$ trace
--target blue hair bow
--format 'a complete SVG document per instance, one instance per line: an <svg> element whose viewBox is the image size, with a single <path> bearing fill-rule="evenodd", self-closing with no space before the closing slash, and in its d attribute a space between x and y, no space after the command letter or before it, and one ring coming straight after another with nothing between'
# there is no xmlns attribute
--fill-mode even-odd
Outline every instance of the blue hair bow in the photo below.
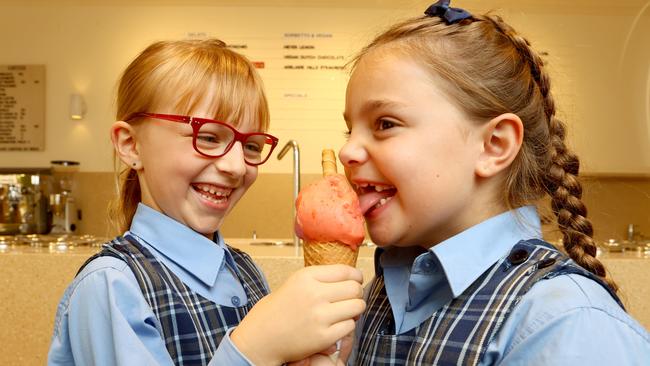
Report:
<svg viewBox="0 0 650 366"><path fill-rule="evenodd" d="M432 17L436 16L441 18L445 20L448 25L461 21L461 20L471 18L472 16L471 14L463 9L459 8L455 8L449 7L450 0L439 0L434 4L428 7L424 13L428 16Z"/></svg>

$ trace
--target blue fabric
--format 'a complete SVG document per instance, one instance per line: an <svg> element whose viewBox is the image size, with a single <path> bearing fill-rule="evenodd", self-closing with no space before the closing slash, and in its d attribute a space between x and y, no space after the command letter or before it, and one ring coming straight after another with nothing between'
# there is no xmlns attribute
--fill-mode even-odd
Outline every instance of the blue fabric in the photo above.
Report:
<svg viewBox="0 0 650 366"><path fill-rule="evenodd" d="M647 331L627 314L600 284L583 276L570 274L542 281L533 286L509 315L498 334L489 344L482 365L504 363L539 365L564 363L589 364L650 364L650 337ZM386 289L394 319L395 334L403 334L423 322L444 305L466 290L476 279L500 258L505 256L520 239L540 238L540 222L534 207L525 207L493 217L423 252L412 248L395 248L379 249L377 255L383 271Z"/></svg>
<svg viewBox="0 0 650 366"><path fill-rule="evenodd" d="M78 275L66 290L58 306L52 341L48 356L48 365L173 365L162 338L155 325L156 318L143 296L133 273L124 261L111 257L100 257L89 263ZM148 207L140 204L128 234L134 237L160 261L170 268L189 288L215 303L232 306L234 297L240 299L240 305L248 301L242 286L231 271L237 267L223 264L233 259L220 236L216 234L217 244L172 219ZM210 365L248 365L252 364L231 343L228 331L213 357ZM182 241L187 244L182 248L171 246L171 237L177 242Z"/></svg>

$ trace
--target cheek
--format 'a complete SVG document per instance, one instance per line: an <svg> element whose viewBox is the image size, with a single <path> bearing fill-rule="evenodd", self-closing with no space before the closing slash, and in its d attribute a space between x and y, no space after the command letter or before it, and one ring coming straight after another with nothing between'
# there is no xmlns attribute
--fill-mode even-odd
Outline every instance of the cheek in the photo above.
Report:
<svg viewBox="0 0 650 366"><path fill-rule="evenodd" d="M247 166L247 168L244 179L244 185L247 190L256 180L258 176L258 169L257 167Z"/></svg>

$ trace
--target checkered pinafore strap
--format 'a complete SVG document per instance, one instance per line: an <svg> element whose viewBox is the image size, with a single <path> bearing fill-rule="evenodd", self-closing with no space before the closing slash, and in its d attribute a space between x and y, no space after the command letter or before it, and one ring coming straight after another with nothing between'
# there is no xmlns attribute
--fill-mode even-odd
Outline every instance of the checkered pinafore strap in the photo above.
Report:
<svg viewBox="0 0 650 366"><path fill-rule="evenodd" d="M508 257L501 259L470 286L462 295L448 303L417 327L403 334L395 335L391 308L386 294L382 275L378 275L371 285L366 313L360 325L362 329L355 365L475 365L480 362L490 342L495 336L511 311L526 292L538 281L560 275L573 273L582 275L593 279L605 287L620 304L618 297L612 293L602 280L576 264L568 257L554 249L550 244L537 240L521 241L513 248Z"/></svg>
<svg viewBox="0 0 650 366"><path fill-rule="evenodd" d="M263 276L247 254L229 247L240 274L239 278L250 301L243 307L229 307L216 304L190 289L175 275L146 249L135 240L122 237L118 237L104 245L102 251L95 256L110 255L124 260L135 275L144 297L158 319L157 328L163 336L167 349L176 365L207 365L228 329L238 325L253 305L269 292L263 280Z"/></svg>

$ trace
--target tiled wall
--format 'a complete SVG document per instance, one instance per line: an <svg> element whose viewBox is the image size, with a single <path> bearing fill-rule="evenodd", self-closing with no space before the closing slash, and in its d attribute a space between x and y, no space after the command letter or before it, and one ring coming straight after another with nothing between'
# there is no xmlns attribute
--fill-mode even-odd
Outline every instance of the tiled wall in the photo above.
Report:
<svg viewBox="0 0 650 366"><path fill-rule="evenodd" d="M635 224L638 231L650 237L650 178L600 177L586 177L583 182L584 188L583 199L587 206L589 215L595 227L595 235L598 240L606 240L610 238L622 239L626 237L628 224ZM288 174L261 174L256 182L227 218L222 230L226 237L251 237L254 230L259 238L291 238L293 234L292 212L293 206L292 176ZM112 235L116 233L107 226L107 204L113 198L114 186L113 173L78 173L77 197L83 214L83 220L80 226L81 232L99 235ZM320 175L308 174L301 177L303 186L316 179ZM558 237L553 231L553 226L546 226L550 240Z"/></svg>

